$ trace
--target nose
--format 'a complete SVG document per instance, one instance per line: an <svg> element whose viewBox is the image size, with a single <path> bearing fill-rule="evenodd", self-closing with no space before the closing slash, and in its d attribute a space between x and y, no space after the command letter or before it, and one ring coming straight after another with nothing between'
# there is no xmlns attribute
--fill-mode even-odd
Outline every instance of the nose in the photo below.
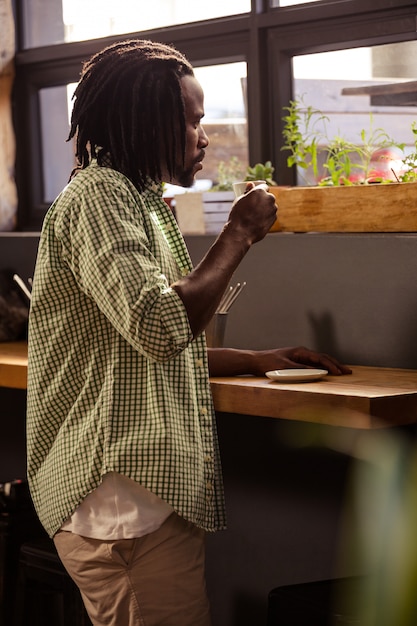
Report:
<svg viewBox="0 0 417 626"><path fill-rule="evenodd" d="M200 125L199 140L199 148L206 148L209 144L209 139L202 125Z"/></svg>

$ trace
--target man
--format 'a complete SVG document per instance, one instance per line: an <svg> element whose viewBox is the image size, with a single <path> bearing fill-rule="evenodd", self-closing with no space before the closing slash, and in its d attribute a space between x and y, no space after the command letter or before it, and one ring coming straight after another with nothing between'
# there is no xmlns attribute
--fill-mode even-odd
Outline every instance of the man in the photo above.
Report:
<svg viewBox="0 0 417 626"><path fill-rule="evenodd" d="M171 211L162 199L162 180L189 187L202 166L208 139L200 123L204 114L203 93L188 61L171 46L136 39L108 47L85 64L75 95L69 139L75 137L79 170L54 203L44 221L34 279L29 332L28 419L28 474L33 499L41 522L54 541L62 561L80 589L92 622L96 625L127 625L208 626L210 622L204 575L204 533L225 528L223 493L215 424L208 375L261 374L270 369L318 365L337 375L349 370L330 357L301 348L257 352L227 349L207 350L204 333L237 266L252 245L264 237L277 216L273 196L261 188L252 188L234 204L225 227L203 260L194 269Z"/></svg>

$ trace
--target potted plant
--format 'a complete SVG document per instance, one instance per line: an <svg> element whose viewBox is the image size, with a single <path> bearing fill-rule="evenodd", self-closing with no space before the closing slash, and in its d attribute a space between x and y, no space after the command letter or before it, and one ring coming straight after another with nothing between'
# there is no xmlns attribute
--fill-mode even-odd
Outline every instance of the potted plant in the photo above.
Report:
<svg viewBox="0 0 417 626"><path fill-rule="evenodd" d="M278 184L272 178L274 171L271 161L267 161L264 163L258 163L252 167L248 165L246 172L245 181L251 181L262 180L266 182L269 187L275 186Z"/></svg>
<svg viewBox="0 0 417 626"><path fill-rule="evenodd" d="M303 178L304 185L296 187L271 187L270 191L276 196L279 208L278 221L272 230L300 232L310 231L341 232L413 232L417 230L417 128L415 123L411 126L416 152L405 157L402 151L404 146L395 142L381 129L374 130L371 123L369 131L361 130L360 143L354 144L338 137L329 141L324 130L327 119L321 112L305 105L301 100L291 102L284 117L283 150L290 151L287 161L288 167L296 167Z"/></svg>
<svg viewBox="0 0 417 626"><path fill-rule="evenodd" d="M202 197L206 226L206 232L209 234L216 233L220 231L227 219L235 197L233 190L233 183L242 180L246 181L263 180L271 187L277 184L272 178L274 168L270 160L263 163L257 163L253 166L247 166L246 171L242 163L236 156L232 156L228 162L220 161L217 170L217 180L211 189L202 193Z"/></svg>
<svg viewBox="0 0 417 626"><path fill-rule="evenodd" d="M231 156L229 161L219 161L217 168L217 179L211 188L207 193L222 192L233 192L233 183L243 179L244 173L244 167L240 160L235 156Z"/></svg>

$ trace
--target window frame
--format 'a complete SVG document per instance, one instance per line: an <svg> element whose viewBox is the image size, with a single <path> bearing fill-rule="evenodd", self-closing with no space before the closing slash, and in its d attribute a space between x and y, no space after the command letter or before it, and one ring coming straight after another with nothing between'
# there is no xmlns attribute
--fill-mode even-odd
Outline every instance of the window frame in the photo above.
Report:
<svg viewBox="0 0 417 626"><path fill-rule="evenodd" d="M16 137L16 178L19 199L18 214L18 230L40 230L48 205L43 203L41 146L39 103L39 90L45 87L64 85L78 80L83 61L108 44L129 37L148 38L176 45L195 66L241 61L247 62L248 132L250 163L271 160L276 168L274 177L283 184L295 184L294 173L286 167L286 158L280 148L282 132L282 111L292 97L292 57L302 54L405 41L416 39L416 0L328 0L291 7L270 8L268 0L252 0L251 13L176 26L85 41L28 49L24 50L20 44L23 27L18 2L15 7L18 43L15 61L14 118Z"/></svg>

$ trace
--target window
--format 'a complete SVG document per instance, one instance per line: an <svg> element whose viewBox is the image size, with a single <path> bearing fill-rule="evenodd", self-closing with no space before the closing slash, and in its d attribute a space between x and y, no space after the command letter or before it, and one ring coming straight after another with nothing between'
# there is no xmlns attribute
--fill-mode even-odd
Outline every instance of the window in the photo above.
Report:
<svg viewBox="0 0 417 626"><path fill-rule="evenodd" d="M71 96L74 85L45 88L40 90L39 94L42 155L43 192L42 203L50 204L67 183L75 162L73 142L65 143L69 130L68 100Z"/></svg>
<svg viewBox="0 0 417 626"><path fill-rule="evenodd" d="M219 161L228 162L232 157L236 157L245 170L248 164L248 144L245 93L246 79L246 62L235 63L195 68L195 74L203 88L205 95L205 116L202 122L210 141L204 162L204 167L200 177L208 179L212 182L217 182Z"/></svg>
<svg viewBox="0 0 417 626"><path fill-rule="evenodd" d="M411 130L413 121L417 121L417 68L414 61L417 55L417 41L335 51L294 57L293 64L294 98L322 112L327 118L317 129L322 136L322 148L326 147L326 138L330 141L336 137L357 145L363 145L364 139L377 147L378 135L381 131L398 144L404 144L404 155L414 150L415 138ZM303 172L298 171L298 183L303 184L315 184L310 172L306 179ZM319 178L325 176L327 172L320 170Z"/></svg>
<svg viewBox="0 0 417 626"><path fill-rule="evenodd" d="M78 80L82 62L103 47L120 38L121 31L128 28L131 36L172 43L188 56L206 93L206 117L203 122L210 139L210 145L201 175L215 181L218 162L234 156L251 165L270 159L275 167L274 178L281 184L294 184L296 175L286 165L287 154L282 150L283 110L297 93L305 93L313 105L337 115L336 128L347 127L353 135L363 126L371 110L378 118L378 123L401 142L412 117L416 115L414 106L403 102L400 106L384 103L367 93L349 92L345 89L365 89L380 83L400 83L416 80L412 67L403 72L403 60L416 58L415 41L415 0L312 0L306 3L289 0L239 0L191 3L184 1L155 0L151 3L153 16L168 27L160 27L146 18L146 3L123 0L66 0L63 6L59 0L15 0L19 47L16 57L15 97L16 171L19 199L19 229L38 229L51 200L65 183L72 165L71 146L65 142L68 127L66 86ZM91 6L101 9L87 30L82 22ZM123 7L123 13L115 15L115 7ZM139 5L144 9L140 16L135 9Z"/></svg>
<svg viewBox="0 0 417 626"><path fill-rule="evenodd" d="M242 13L251 11L250 0L214 0L190 3L189 0L154 0L150 2L139 2L135 0L119 0L115 1L105 0L23 0L24 22L24 47L29 48L47 45L86 40L141 31Z"/></svg>

